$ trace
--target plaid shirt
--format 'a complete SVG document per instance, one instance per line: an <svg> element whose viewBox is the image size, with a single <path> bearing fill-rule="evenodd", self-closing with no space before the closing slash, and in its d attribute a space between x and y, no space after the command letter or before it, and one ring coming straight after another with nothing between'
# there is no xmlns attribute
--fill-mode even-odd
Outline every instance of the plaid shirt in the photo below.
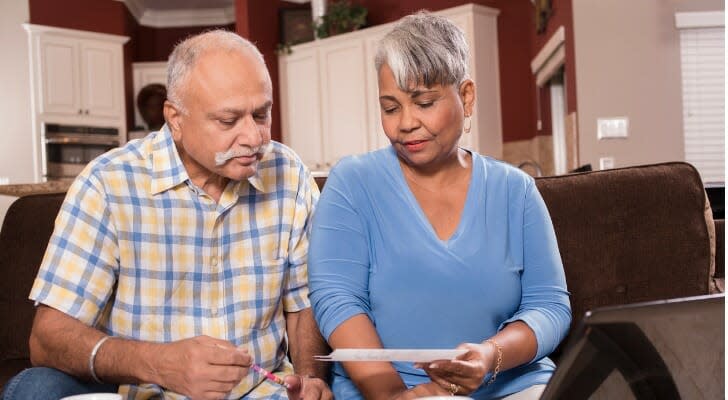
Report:
<svg viewBox="0 0 728 400"><path fill-rule="evenodd" d="M167 126L162 130L109 152L90 163L71 186L55 223L55 229L30 294L31 299L57 309L110 335L152 342L169 342L202 335L223 339L247 348L257 364L282 376L292 371L286 352L284 312L295 312L308 307L307 258L309 220L319 192L310 174L293 151L279 143L273 142L269 151L259 163L257 173L246 181L230 181L217 203L191 182L180 159ZM251 370L228 398L286 398L285 390ZM119 391L131 399L165 398L176 399L184 397L152 384L121 386Z"/></svg>

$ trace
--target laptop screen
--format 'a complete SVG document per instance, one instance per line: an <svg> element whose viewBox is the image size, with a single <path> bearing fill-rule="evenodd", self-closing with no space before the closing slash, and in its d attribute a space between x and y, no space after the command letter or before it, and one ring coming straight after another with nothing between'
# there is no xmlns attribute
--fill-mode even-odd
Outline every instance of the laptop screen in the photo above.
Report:
<svg viewBox="0 0 728 400"><path fill-rule="evenodd" d="M542 400L559 399L711 399L724 398L725 377L724 372L725 317L724 295L720 294L601 308L587 312L578 329L560 360L556 370L541 398Z"/></svg>

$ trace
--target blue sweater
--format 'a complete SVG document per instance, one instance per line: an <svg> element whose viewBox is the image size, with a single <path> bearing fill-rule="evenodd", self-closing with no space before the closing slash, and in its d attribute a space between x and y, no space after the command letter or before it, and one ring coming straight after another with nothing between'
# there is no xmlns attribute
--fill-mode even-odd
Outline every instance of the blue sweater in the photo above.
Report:
<svg viewBox="0 0 728 400"><path fill-rule="evenodd" d="M331 171L314 215L309 254L310 297L317 321L326 339L343 322L358 314L366 314L373 323L385 348L453 348L464 342L478 343L492 336L510 322L521 319L534 331L538 345L537 354L531 363L500 373L495 383L481 386L471 397L485 399L511 394L533 385L547 383L555 366L546 356L553 351L566 334L571 320L570 307L563 269L552 224L546 207L531 177L504 163L473 153L471 182L459 225L449 241L440 240L407 185L393 147L344 159ZM341 366L336 364L332 389L337 398L346 399L361 397ZM404 381L409 387L429 381L427 374L408 363L393 363Z"/></svg>

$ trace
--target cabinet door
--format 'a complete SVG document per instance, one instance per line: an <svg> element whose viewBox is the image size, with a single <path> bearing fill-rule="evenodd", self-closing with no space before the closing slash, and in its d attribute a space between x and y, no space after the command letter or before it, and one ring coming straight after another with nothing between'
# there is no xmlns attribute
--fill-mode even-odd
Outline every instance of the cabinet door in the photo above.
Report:
<svg viewBox="0 0 728 400"><path fill-rule="evenodd" d="M113 46L103 43L92 41L82 41L80 62L82 79L81 86L84 114L102 117L118 117L121 113L121 106L120 101L124 99L119 92L117 81L122 63L119 52Z"/></svg>
<svg viewBox="0 0 728 400"><path fill-rule="evenodd" d="M79 81L80 75L78 63L78 56L79 50L78 41L60 37L55 37L48 35L42 35L39 40L40 62L40 69L41 77L40 81L42 97L41 112L46 113L71 114L77 115L82 113L81 97Z"/></svg>
<svg viewBox="0 0 728 400"><path fill-rule="evenodd" d="M378 73L374 65L374 59L376 54L378 42L389 30L380 30L373 33L365 39L366 52L365 69L367 80L366 91L367 89L367 116L369 123L368 135L369 143L369 149L373 150L388 146L390 143L384 132L381 122L381 115L379 99L378 82Z"/></svg>
<svg viewBox="0 0 728 400"><path fill-rule="evenodd" d="M363 153L368 150L368 131L366 82L364 45L362 40L351 40L332 43L320 48L322 114L324 138L324 156L326 167L330 168L341 158L348 155Z"/></svg>
<svg viewBox="0 0 728 400"><path fill-rule="evenodd" d="M321 110L319 98L319 66L316 49L297 49L290 55L279 57L279 72L281 96L281 110L282 134L283 142L297 152L305 164L312 170L317 171L323 168L321 117Z"/></svg>

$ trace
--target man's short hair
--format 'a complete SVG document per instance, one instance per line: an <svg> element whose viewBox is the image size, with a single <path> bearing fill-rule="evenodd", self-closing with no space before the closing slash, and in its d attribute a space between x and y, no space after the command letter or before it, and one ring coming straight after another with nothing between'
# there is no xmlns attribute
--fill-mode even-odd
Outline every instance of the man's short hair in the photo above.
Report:
<svg viewBox="0 0 728 400"><path fill-rule="evenodd" d="M187 76L201 55L210 50L235 51L256 56L264 66L265 64L264 57L253 43L233 32L218 29L205 32L188 38L176 45L168 60L167 73L167 99L184 111L184 106L181 102L181 90L186 83Z"/></svg>

